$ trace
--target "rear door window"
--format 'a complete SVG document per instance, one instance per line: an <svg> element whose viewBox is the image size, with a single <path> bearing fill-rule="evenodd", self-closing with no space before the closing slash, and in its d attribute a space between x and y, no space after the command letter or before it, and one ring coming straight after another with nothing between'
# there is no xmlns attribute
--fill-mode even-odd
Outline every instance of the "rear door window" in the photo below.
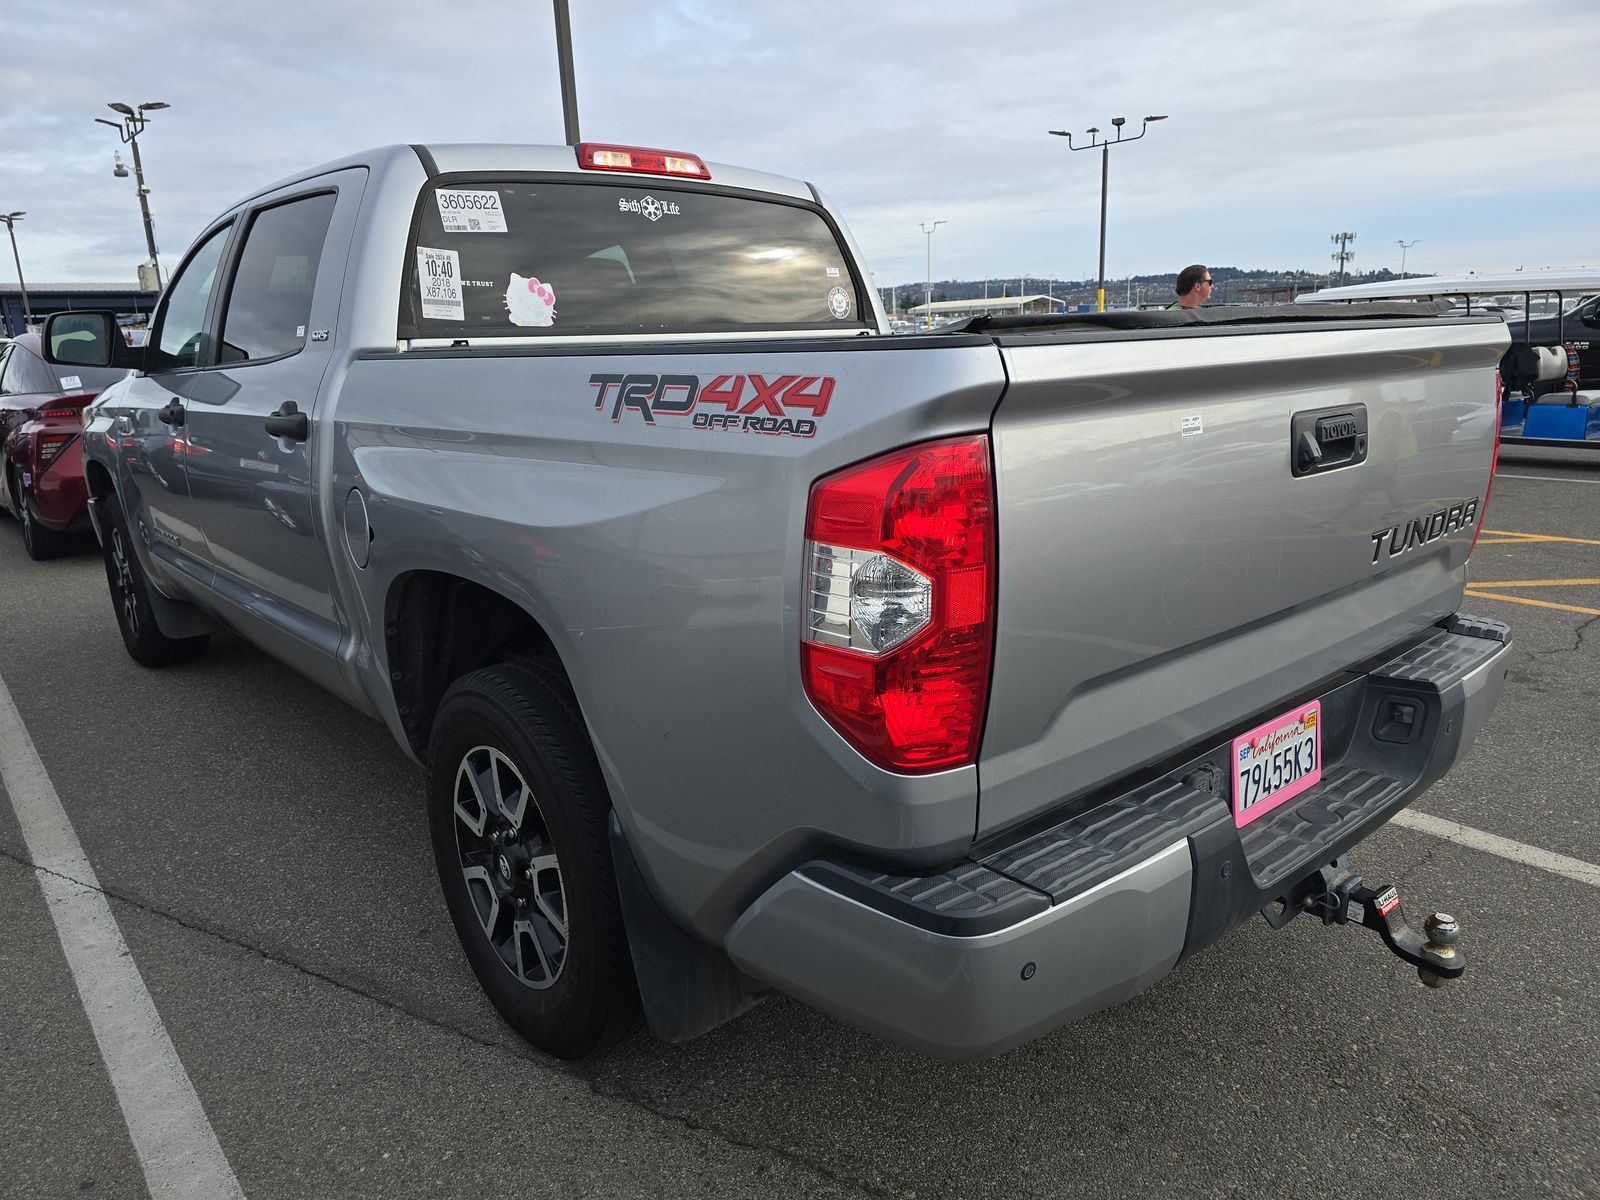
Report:
<svg viewBox="0 0 1600 1200"><path fill-rule="evenodd" d="M23 346L14 344L11 348L0 381L0 394L31 394L50 393L61 390L56 376L46 363Z"/></svg>
<svg viewBox="0 0 1600 1200"><path fill-rule="evenodd" d="M219 360L224 363L269 359L296 352L305 346L314 290L323 249L337 197L331 192L279 204L258 213L252 220L231 285L223 321Z"/></svg>
<svg viewBox="0 0 1600 1200"><path fill-rule="evenodd" d="M458 178L424 188L406 264L399 335L424 338L641 335L774 330L853 330L867 327L856 280L834 230L817 209L765 199L654 186Z"/></svg>

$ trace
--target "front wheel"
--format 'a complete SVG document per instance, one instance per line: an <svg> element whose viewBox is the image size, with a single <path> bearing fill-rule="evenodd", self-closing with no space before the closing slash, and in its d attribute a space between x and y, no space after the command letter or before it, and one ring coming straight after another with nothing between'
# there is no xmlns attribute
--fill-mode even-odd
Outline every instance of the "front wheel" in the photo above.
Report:
<svg viewBox="0 0 1600 1200"><path fill-rule="evenodd" d="M558 672L533 664L502 664L470 673L454 682L440 702L429 747L430 825L440 883L464 952L486 994L507 1023L534 1045L566 1060L584 1057L620 1040L637 1020L638 995L614 878L608 840L609 796L570 691Z"/></svg>
<svg viewBox="0 0 1600 1200"><path fill-rule="evenodd" d="M157 625L149 592L150 586L137 557L117 500L113 496L105 506L104 559L109 589L120 633L130 656L146 667L158 667L198 657L205 652L210 635L175 638L166 636Z"/></svg>

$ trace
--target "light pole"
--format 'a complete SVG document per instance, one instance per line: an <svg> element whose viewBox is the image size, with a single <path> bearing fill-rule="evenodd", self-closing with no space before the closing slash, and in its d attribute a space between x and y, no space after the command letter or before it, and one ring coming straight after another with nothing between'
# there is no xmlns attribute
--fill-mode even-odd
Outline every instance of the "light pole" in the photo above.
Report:
<svg viewBox="0 0 1600 1200"><path fill-rule="evenodd" d="M572 46L571 26L567 0L553 0L558 59L558 72L560 81L564 116L564 131L569 145L576 146L581 140L579 128Z"/></svg>
<svg viewBox="0 0 1600 1200"><path fill-rule="evenodd" d="M7 226L16 265L24 313L24 333L31 323L31 311L15 239L14 222L21 219L26 215L24 211L15 211L8 214L0 215L0 221L4 221Z"/></svg>
<svg viewBox="0 0 1600 1200"><path fill-rule="evenodd" d="M148 122L147 113L171 107L165 102L148 102L139 105L137 111L126 103L112 102L107 105L122 117L118 122L96 117L96 122L108 125L117 131L123 143L131 146L137 190L151 264L154 270L157 290L161 288L161 276L152 216L148 201L149 189L145 184L138 142L138 137Z"/></svg>
<svg viewBox="0 0 1600 1200"><path fill-rule="evenodd" d="M932 329L931 296L931 238L938 226L949 222L942 220L935 220L930 228L925 222L919 225L926 237L927 252L925 282L925 306L926 327Z"/></svg>
<svg viewBox="0 0 1600 1200"><path fill-rule="evenodd" d="M1418 243L1420 239L1409 241L1397 240L1397 244L1402 248L1401 277L1402 279L1406 278L1405 262L1408 249Z"/></svg>
<svg viewBox="0 0 1600 1200"><path fill-rule="evenodd" d="M1138 140L1146 134L1149 123L1167 119L1166 115L1154 115L1144 118L1139 135L1123 139L1122 130L1127 120L1123 117L1114 117L1111 122L1117 134L1114 139L1099 140L1100 129L1092 127L1086 131L1091 137L1091 144L1084 146L1073 145L1071 133L1061 130L1049 130L1050 135L1067 137L1069 150L1090 150L1098 147L1102 149L1102 183L1100 221L1099 264L1097 292L1097 311L1105 312L1105 252L1109 159L1109 150L1112 145Z"/></svg>

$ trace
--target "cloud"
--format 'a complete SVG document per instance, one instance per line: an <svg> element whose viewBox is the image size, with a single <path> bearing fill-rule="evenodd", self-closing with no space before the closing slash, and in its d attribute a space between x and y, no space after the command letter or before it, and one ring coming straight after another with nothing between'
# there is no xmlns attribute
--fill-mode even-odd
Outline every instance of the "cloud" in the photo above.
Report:
<svg viewBox="0 0 1600 1200"><path fill-rule="evenodd" d="M1357 229L1357 268L1396 264L1395 239L1419 240L1407 265L1430 270L1600 261L1592 213L1600 163L1584 151L1600 92L1585 64L1600 60L1600 10L1583 0L1352 2L1314 7L1239 0L1224 6L1160 0L1122 6L992 0L980 8L952 3L759 5L728 0L619 0L573 7L575 55L584 136L681 149L813 181L842 209L880 283L921 280L927 246L918 223L945 218L933 242L938 276L1092 274L1099 247L1100 153L1073 153L1046 129L1107 127L1111 116L1170 115L1140 142L1111 151L1106 271L1112 276L1169 270L1189 261L1325 269L1334 230ZM207 220L250 191L300 169L375 143L563 140L550 8L540 3L366 4L290 0L264 8L174 0L74 6L26 0L7 19L8 63L0 73L0 205L29 211L17 234L31 278L128 280L146 252L133 181L111 176L114 131L92 123L108 100L169 100L141 140L163 256L169 267Z"/></svg>

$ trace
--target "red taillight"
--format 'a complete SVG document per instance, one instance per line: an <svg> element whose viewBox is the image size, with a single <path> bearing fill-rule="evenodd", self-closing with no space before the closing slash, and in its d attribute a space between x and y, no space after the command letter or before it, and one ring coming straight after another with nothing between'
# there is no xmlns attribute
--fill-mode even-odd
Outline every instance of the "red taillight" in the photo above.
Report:
<svg viewBox="0 0 1600 1200"><path fill-rule="evenodd" d="M709 180L711 175L703 160L696 155L681 152L647 148L585 142L578 145L579 166L585 169L681 176Z"/></svg>
<svg viewBox="0 0 1600 1200"><path fill-rule="evenodd" d="M1494 376L1495 395L1494 416L1495 439L1489 476L1485 489L1472 542L1469 548L1469 559L1482 531L1486 517L1501 446L1501 433L1503 417L1503 384L1500 372L1497 367Z"/></svg>
<svg viewBox="0 0 1600 1200"><path fill-rule="evenodd" d="M987 695L993 639L995 510L987 437L981 436L911 446L830 475L813 484L807 516L807 613L801 646L804 683L813 705L856 750L881 767L902 772L926 772L970 764L977 756Z"/></svg>
<svg viewBox="0 0 1600 1200"><path fill-rule="evenodd" d="M38 415L42 419L81 421L81 408L68 408L47 408L40 410Z"/></svg>

